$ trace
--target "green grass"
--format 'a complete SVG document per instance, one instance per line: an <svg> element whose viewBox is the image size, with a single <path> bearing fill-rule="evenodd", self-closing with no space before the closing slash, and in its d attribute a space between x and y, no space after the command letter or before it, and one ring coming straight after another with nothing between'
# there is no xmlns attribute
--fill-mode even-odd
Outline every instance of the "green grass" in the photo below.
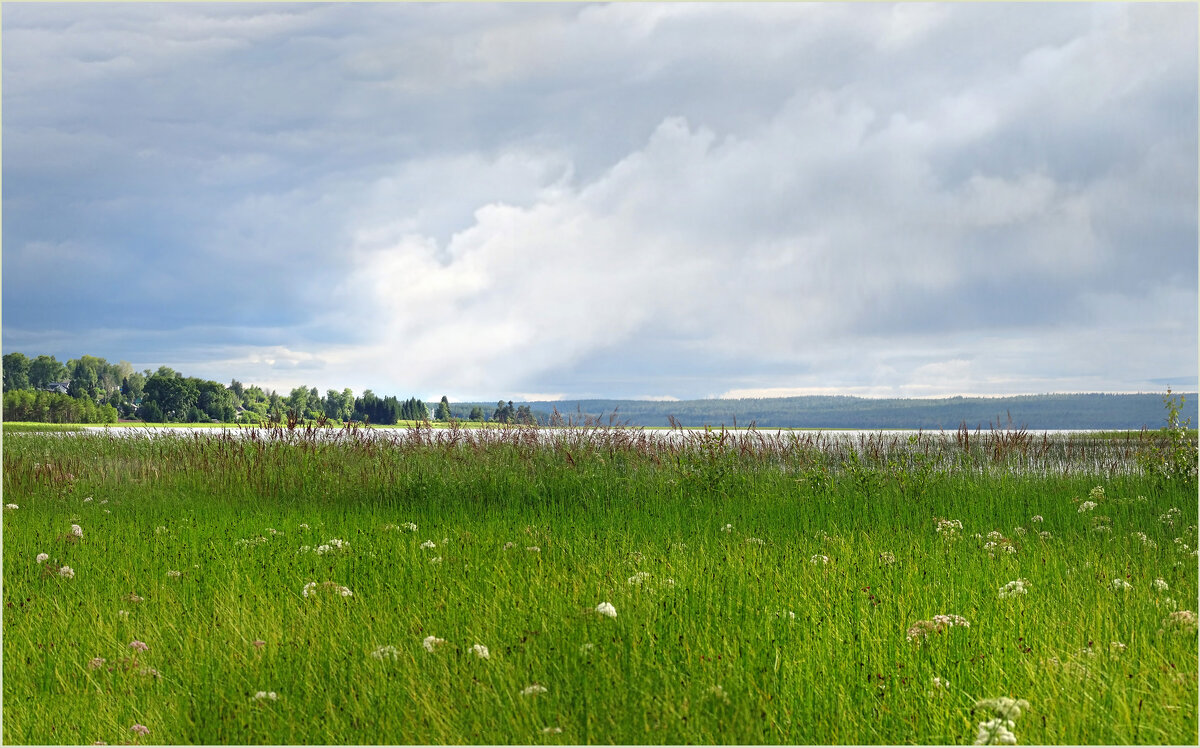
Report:
<svg viewBox="0 0 1200 748"><path fill-rule="evenodd" d="M49 432L54 431L81 431L85 430L85 426L77 424L64 424L48 423L26 422L5 422L0 425L0 431L11 433Z"/></svg>
<svg viewBox="0 0 1200 748"><path fill-rule="evenodd" d="M294 433L280 440L165 434L139 440L104 435L16 435L4 443L4 515L3 741L11 744L133 741L132 724L147 725L151 743L552 743L779 743L784 744L971 743L985 715L975 702L1004 695L1031 702L1013 729L1022 743L1095 744L1197 743L1197 633L1163 626L1173 608L1196 610L1196 489L1118 470L1018 470L1004 453L989 460L902 439L912 453L815 451L804 443L756 451L742 442L665 445L604 431L539 446L515 432L436 445L416 439L315 441ZM970 621L917 643L906 640L908 627L939 614L957 614ZM998 589L1017 578L1029 580L1029 594L1000 600ZM305 584L329 581L354 593L302 595ZM934 530L938 518L959 520L964 530L949 539ZM985 549L991 531L1001 532L1017 553ZM349 546L318 555L314 549L334 538ZM63 564L75 570L73 580L45 573ZM421 646L428 635L447 640L432 653ZM616 619L595 612L601 601L615 605ZM486 661L470 652L477 642L491 650ZM253 699L258 690L278 693L278 701ZM134 639L151 647L134 657ZM396 657L371 656L385 645ZM1133 589L1113 591L1117 577ZM546 693L522 695L534 683Z"/></svg>

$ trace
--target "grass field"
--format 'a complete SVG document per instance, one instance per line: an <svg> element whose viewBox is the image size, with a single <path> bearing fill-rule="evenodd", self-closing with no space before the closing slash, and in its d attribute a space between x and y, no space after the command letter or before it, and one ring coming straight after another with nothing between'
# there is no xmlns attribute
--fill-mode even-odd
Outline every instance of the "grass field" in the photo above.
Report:
<svg viewBox="0 0 1200 748"><path fill-rule="evenodd" d="M838 448L806 437L771 441L705 432L674 444L605 429L544 439L530 429L432 439L416 431L389 439L317 439L302 432L247 435L169 434L133 439L100 434L12 434L5 443L3 536L3 740L7 743L596 743L969 744L979 739L1076 744L1197 743L1197 508L1195 483L1142 473L1110 440L1038 452L1036 439L963 443L931 436Z"/></svg>

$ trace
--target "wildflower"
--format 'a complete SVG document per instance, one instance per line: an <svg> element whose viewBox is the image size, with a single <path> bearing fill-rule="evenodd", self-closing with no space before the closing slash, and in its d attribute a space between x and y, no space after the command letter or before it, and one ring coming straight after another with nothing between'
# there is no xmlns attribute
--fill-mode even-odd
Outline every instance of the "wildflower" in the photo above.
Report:
<svg viewBox="0 0 1200 748"><path fill-rule="evenodd" d="M1196 613L1189 610L1179 610L1171 613L1168 617L1163 620L1163 630L1159 631L1160 635L1164 630L1185 633L1193 633L1197 630L1198 622Z"/></svg>
<svg viewBox="0 0 1200 748"><path fill-rule="evenodd" d="M157 678L161 676L155 668L147 666L144 666L137 671L137 675L145 677Z"/></svg>
<svg viewBox="0 0 1200 748"><path fill-rule="evenodd" d="M1123 579L1117 578L1111 582L1110 588L1115 591L1132 589L1132 585Z"/></svg>
<svg viewBox="0 0 1200 748"><path fill-rule="evenodd" d="M149 647L146 643L138 640L134 640L129 644L129 648L130 648L136 651L148 651Z"/></svg>
<svg viewBox="0 0 1200 748"><path fill-rule="evenodd" d="M5 508L11 510L15 510L19 509L19 505L18 505L14 503L9 503L5 505Z"/></svg>
<svg viewBox="0 0 1200 748"><path fill-rule="evenodd" d="M40 564L46 562L50 558L48 554L44 553L39 553L36 557L36 562Z"/></svg>
<svg viewBox="0 0 1200 748"><path fill-rule="evenodd" d="M602 602L597 606L595 610L602 615L604 615L613 618L617 617L617 612L614 606L608 602Z"/></svg>
<svg viewBox="0 0 1200 748"><path fill-rule="evenodd" d="M130 615L129 611L125 610L119 610L117 615L123 619L128 619L129 615Z"/></svg>
<svg viewBox="0 0 1200 748"><path fill-rule="evenodd" d="M431 558L430 561L431 564L441 564L443 560L441 556L436 556L438 557Z"/></svg>
<svg viewBox="0 0 1200 748"><path fill-rule="evenodd" d="M1022 536L1026 535L1027 531L1024 527L1017 526L1014 531L1017 536Z"/></svg>
<svg viewBox="0 0 1200 748"><path fill-rule="evenodd" d="M390 659L395 660L399 658L399 652L393 645L385 645L377 648L371 654L372 657L378 660Z"/></svg>
<svg viewBox="0 0 1200 748"><path fill-rule="evenodd" d="M540 553L540 547L538 546L529 546L524 549L528 552Z"/></svg>
<svg viewBox="0 0 1200 748"><path fill-rule="evenodd" d="M1165 591L1169 589L1168 583L1164 580L1160 578L1156 578L1152 584L1155 589L1159 591Z"/></svg>
<svg viewBox="0 0 1200 748"><path fill-rule="evenodd" d="M730 533L734 530L732 524L726 524L722 529L723 532Z"/></svg>
<svg viewBox="0 0 1200 748"><path fill-rule="evenodd" d="M708 695L714 699L725 704L729 704L729 697L721 685L713 685L708 690Z"/></svg>
<svg viewBox="0 0 1200 748"><path fill-rule="evenodd" d="M1048 540L1052 538L1051 533L1047 531L1039 532L1039 537L1043 540Z"/></svg>
<svg viewBox="0 0 1200 748"><path fill-rule="evenodd" d="M102 511L107 514L111 514L111 512L108 508L102 510Z"/></svg>
<svg viewBox="0 0 1200 748"><path fill-rule="evenodd" d="M342 540L337 538L334 538L328 541L328 545L335 549L340 550L344 549L349 547L349 544Z"/></svg>
<svg viewBox="0 0 1200 748"><path fill-rule="evenodd" d="M949 538L954 537L957 533L963 529L961 521L957 520L951 520L938 518L936 521L936 532L944 537Z"/></svg>
<svg viewBox="0 0 1200 748"><path fill-rule="evenodd" d="M524 696L533 696L544 693L545 693L549 690L545 687L535 683L535 684L528 686L520 692Z"/></svg>
<svg viewBox="0 0 1200 748"><path fill-rule="evenodd" d="M1110 650L1118 653L1123 652L1127 649L1126 645L1120 642L1116 641L1112 641L1110 644Z"/></svg>
<svg viewBox="0 0 1200 748"><path fill-rule="evenodd" d="M130 729L131 731L140 735L148 735L150 731L148 727L140 724L133 724Z"/></svg>
<svg viewBox="0 0 1200 748"><path fill-rule="evenodd" d="M275 535L279 532L273 528L268 528L267 527L266 532L271 535Z"/></svg>
<svg viewBox="0 0 1200 748"><path fill-rule="evenodd" d="M949 682L945 680L938 676L934 676L931 682L934 687L940 689L944 689L949 686Z"/></svg>
<svg viewBox="0 0 1200 748"><path fill-rule="evenodd" d="M1022 578L1008 583L999 590L999 598L1003 599L1017 595L1027 594L1026 584L1029 584L1028 580Z"/></svg>
<svg viewBox="0 0 1200 748"><path fill-rule="evenodd" d="M168 532L168 528L164 526L157 526L154 531L155 535L163 534Z"/></svg>
<svg viewBox="0 0 1200 748"><path fill-rule="evenodd" d="M651 578L651 573L640 571L627 579L629 585L642 585L647 580Z"/></svg>
<svg viewBox="0 0 1200 748"><path fill-rule="evenodd" d="M423 640L422 645L427 652L433 652L436 647L446 644L446 640L430 635Z"/></svg>
<svg viewBox="0 0 1200 748"><path fill-rule="evenodd" d="M140 603L145 599L135 593L132 593L125 598L125 599L132 603Z"/></svg>
<svg viewBox="0 0 1200 748"><path fill-rule="evenodd" d="M317 547L316 552L317 555L324 555L324 554L332 551L331 545L323 544Z"/></svg>
<svg viewBox="0 0 1200 748"><path fill-rule="evenodd" d="M509 550L515 547L515 543L514 543L510 541L506 542L503 548L505 550Z"/></svg>
<svg viewBox="0 0 1200 748"><path fill-rule="evenodd" d="M437 545L431 540L425 540L420 546L421 549L434 549Z"/></svg>
<svg viewBox="0 0 1200 748"><path fill-rule="evenodd" d="M1004 720L997 717L989 720L979 723L977 736L974 742L975 745L1017 745L1016 735L1010 730L1015 726L1013 720Z"/></svg>
<svg viewBox="0 0 1200 748"><path fill-rule="evenodd" d="M106 663L106 659L102 657L94 657L89 661L88 665L89 669L100 669Z"/></svg>
<svg viewBox="0 0 1200 748"><path fill-rule="evenodd" d="M880 553L878 557L881 562L889 565L895 563L895 555L891 552L886 551Z"/></svg>
<svg viewBox="0 0 1200 748"><path fill-rule="evenodd" d="M987 538L992 541L1000 541L1004 539L1003 534L997 530L993 530L987 534Z"/></svg>
<svg viewBox="0 0 1200 748"><path fill-rule="evenodd" d="M1020 718L1022 709L1029 709L1029 702L1025 700L1016 700L1005 697L986 699L976 703L976 709L989 709L996 715L993 719L981 722L975 742L976 745L990 745L994 744L1009 745L1016 745L1016 735L1012 731L1015 727L1015 721Z"/></svg>
<svg viewBox="0 0 1200 748"><path fill-rule="evenodd" d="M1151 539L1143 532L1135 532L1130 535L1139 540L1145 548L1153 548L1157 547L1156 542Z"/></svg>
<svg viewBox="0 0 1200 748"><path fill-rule="evenodd" d="M253 700L258 701L268 700L273 701L278 701L278 694L273 691L269 692L265 691L259 691L254 694Z"/></svg>
<svg viewBox="0 0 1200 748"><path fill-rule="evenodd" d="M594 649L594 644L590 643L585 643L580 646L580 653L585 654L590 651Z"/></svg>
<svg viewBox="0 0 1200 748"><path fill-rule="evenodd" d="M60 577L71 579L75 578L75 572L70 566L64 566L59 569L58 573Z"/></svg>
<svg viewBox="0 0 1200 748"><path fill-rule="evenodd" d="M297 552L297 555L306 553L310 551L311 547L308 545L302 545Z"/></svg>
<svg viewBox="0 0 1200 748"><path fill-rule="evenodd" d="M917 621L906 631L906 640L911 641L920 641L934 633L940 633L946 629L956 626L969 627L970 623L959 615L949 614L951 615L935 615L932 620Z"/></svg>
<svg viewBox="0 0 1200 748"><path fill-rule="evenodd" d="M765 541L759 538L755 537L747 537L746 542L751 544L764 545Z"/></svg>
<svg viewBox="0 0 1200 748"><path fill-rule="evenodd" d="M83 499L83 503L88 503L93 501L93 497L89 496Z"/></svg>
<svg viewBox="0 0 1200 748"><path fill-rule="evenodd" d="M824 565L829 563L829 559L828 556L817 554L810 557L810 563L815 564L819 564Z"/></svg>
<svg viewBox="0 0 1200 748"><path fill-rule="evenodd" d="M410 532L416 532L418 529L417 525L411 522L407 522L400 526L404 528L404 529Z"/></svg>
<svg viewBox="0 0 1200 748"><path fill-rule="evenodd" d="M334 591L344 597L350 597L354 595L348 588L331 581L327 581L318 585L318 582L310 582L306 584L302 590L302 596L307 597L315 595L319 587L320 588Z"/></svg>
<svg viewBox="0 0 1200 748"><path fill-rule="evenodd" d="M306 523L301 523L299 526L300 529L304 529L305 530L309 529L309 525Z"/></svg>
<svg viewBox="0 0 1200 748"><path fill-rule="evenodd" d="M109 500L107 499L103 499L99 502L101 505L109 503Z"/></svg>
<svg viewBox="0 0 1200 748"><path fill-rule="evenodd" d="M490 659L490 653L488 647L479 643L473 645L470 651L481 659Z"/></svg>
<svg viewBox="0 0 1200 748"><path fill-rule="evenodd" d="M169 570L167 573L167 577L172 578L178 578L182 576L182 572L175 570Z"/></svg>
<svg viewBox="0 0 1200 748"><path fill-rule="evenodd" d="M1077 510L1078 513L1094 510L1098 503L1091 501L1083 501L1079 506Z"/></svg>
<svg viewBox="0 0 1200 748"><path fill-rule="evenodd" d="M1034 515L1031 519L1030 521L1034 523L1040 523L1044 521L1044 518L1040 515Z"/></svg>
<svg viewBox="0 0 1200 748"><path fill-rule="evenodd" d="M83 531L81 527L77 524L71 524L70 534L76 538L82 539L83 535Z"/></svg>
<svg viewBox="0 0 1200 748"><path fill-rule="evenodd" d="M1176 507L1172 507L1165 513L1159 516L1160 522L1172 526L1174 525L1176 520L1181 516L1181 510Z"/></svg>

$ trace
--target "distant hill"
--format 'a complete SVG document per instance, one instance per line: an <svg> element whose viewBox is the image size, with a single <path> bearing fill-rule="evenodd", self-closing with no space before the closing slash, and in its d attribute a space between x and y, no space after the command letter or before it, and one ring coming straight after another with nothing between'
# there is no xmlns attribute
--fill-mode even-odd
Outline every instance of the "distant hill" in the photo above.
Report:
<svg viewBox="0 0 1200 748"><path fill-rule="evenodd" d="M813 396L777 398L659 401L615 400L513 401L517 405L527 405L544 424L555 408L561 416L578 423L590 418L607 425L615 414L615 423L637 426L668 426L670 416L683 426L746 426L753 422L760 428L895 429L955 430L964 422L970 429L1010 425L1035 430L1058 429L1156 429L1165 425L1166 413L1162 393L1140 394L1077 393L1000 397L957 397L938 399L882 399L845 396ZM1174 393L1186 397L1183 412L1194 429L1200 421L1197 393ZM452 409L456 417L464 418L472 406L479 404L490 417L496 403L454 403Z"/></svg>

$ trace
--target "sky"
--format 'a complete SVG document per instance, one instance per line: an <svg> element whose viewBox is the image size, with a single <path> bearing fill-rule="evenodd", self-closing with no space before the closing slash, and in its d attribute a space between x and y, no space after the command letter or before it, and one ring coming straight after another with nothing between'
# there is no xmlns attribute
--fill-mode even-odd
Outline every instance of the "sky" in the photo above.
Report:
<svg viewBox="0 0 1200 748"><path fill-rule="evenodd" d="M297 385L453 400L608 398L679 399L834 394L892 397L1196 390L1198 365L1198 6L1194 4L789 4L3 4L2 20L2 351L72 358L85 354L227 382L233 378L286 392Z"/></svg>

